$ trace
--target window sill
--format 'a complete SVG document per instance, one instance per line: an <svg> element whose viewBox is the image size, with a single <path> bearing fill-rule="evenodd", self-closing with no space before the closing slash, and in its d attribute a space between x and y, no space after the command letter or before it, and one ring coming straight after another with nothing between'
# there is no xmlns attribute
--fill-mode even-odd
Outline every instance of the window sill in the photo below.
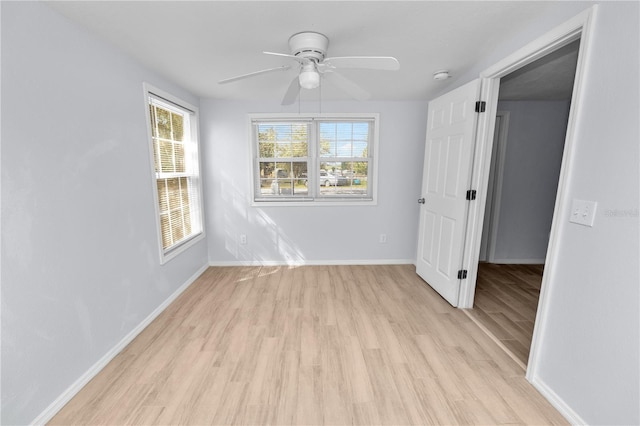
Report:
<svg viewBox="0 0 640 426"><path fill-rule="evenodd" d="M197 243L205 238L205 232L203 231L198 234L188 239L176 246L167 251L161 249L160 264L163 265L176 257L180 254L196 244Z"/></svg>
<svg viewBox="0 0 640 426"><path fill-rule="evenodd" d="M250 202L252 207L306 207L331 206L333 207L340 206L377 206L377 201L373 199L366 199L350 200L340 199L338 200L309 200L305 201L299 200L286 201L282 200L275 201L275 200L254 201Z"/></svg>

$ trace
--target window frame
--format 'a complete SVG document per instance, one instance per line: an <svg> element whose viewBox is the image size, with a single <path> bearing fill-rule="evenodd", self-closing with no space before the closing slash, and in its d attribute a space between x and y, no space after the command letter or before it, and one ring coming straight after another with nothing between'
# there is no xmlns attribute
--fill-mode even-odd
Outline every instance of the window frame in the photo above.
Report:
<svg viewBox="0 0 640 426"><path fill-rule="evenodd" d="M143 84L144 102L149 152L149 164L151 176L152 195L154 207L157 239L161 265L166 263L198 242L205 238L205 224L204 207L201 151L199 133L199 108L175 96L145 82ZM161 214L157 187L159 176L155 168L154 146L150 108L150 98L154 98L172 108L189 115L189 129L190 139L195 149L195 173L190 177L197 187L194 192L198 199L190 201L190 212L200 217L196 224L199 229L183 239L164 249L163 244Z"/></svg>
<svg viewBox="0 0 640 426"><path fill-rule="evenodd" d="M379 121L379 113L302 113L298 114L282 113L256 113L248 115L248 121L250 153L250 173L251 179L250 202L251 206L259 207L272 206L334 206L357 205L377 205L378 177ZM307 168L308 186L314 188L314 192L307 197L284 197L262 198L257 191L257 183L260 178L259 173L259 149L254 124L260 122L310 122ZM368 184L372 185L370 194L365 197L349 196L321 196L318 184L321 162L330 162L335 157L321 157L319 153L320 148L319 133L319 122L353 122L355 121L367 121L372 123L368 152Z"/></svg>

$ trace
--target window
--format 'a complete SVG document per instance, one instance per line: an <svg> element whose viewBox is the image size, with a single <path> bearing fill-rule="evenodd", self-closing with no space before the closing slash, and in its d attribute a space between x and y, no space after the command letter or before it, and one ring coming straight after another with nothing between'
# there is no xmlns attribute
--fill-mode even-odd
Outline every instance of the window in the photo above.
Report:
<svg viewBox="0 0 640 426"><path fill-rule="evenodd" d="M324 115L291 117L258 115L251 116L254 159L254 203L268 202L316 202L320 203L335 202L375 202L375 168L374 159L377 137L377 114L330 116Z"/></svg>
<svg viewBox="0 0 640 426"><path fill-rule="evenodd" d="M154 188L157 212L159 237L161 244L161 258L163 262L168 260L194 242L196 237L203 234L197 129L197 109L158 90L145 86L148 108L148 119L153 165Z"/></svg>

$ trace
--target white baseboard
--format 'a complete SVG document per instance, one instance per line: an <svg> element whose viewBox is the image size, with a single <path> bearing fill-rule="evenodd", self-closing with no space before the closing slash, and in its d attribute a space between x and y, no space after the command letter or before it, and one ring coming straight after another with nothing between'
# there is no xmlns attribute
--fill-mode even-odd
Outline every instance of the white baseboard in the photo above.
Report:
<svg viewBox="0 0 640 426"><path fill-rule="evenodd" d="M586 425L587 423L559 396L541 380L537 377L534 377L530 382L549 402L567 421L573 425Z"/></svg>
<svg viewBox="0 0 640 426"><path fill-rule="evenodd" d="M542 259L492 259L488 261L486 262L488 263L501 264L526 264L541 265L545 264L545 260L544 258Z"/></svg>
<svg viewBox="0 0 640 426"><path fill-rule="evenodd" d="M208 265L204 265L149 315L110 350L81 376L66 390L57 398L37 417L30 423L33 425L44 425L49 421L94 377L162 312L183 292L208 268Z"/></svg>
<svg viewBox="0 0 640 426"><path fill-rule="evenodd" d="M385 259L361 260L321 260L317 261L311 260L300 260L278 261L254 260L218 261L209 261L209 266L294 266L317 265L388 265L415 264L415 259Z"/></svg>

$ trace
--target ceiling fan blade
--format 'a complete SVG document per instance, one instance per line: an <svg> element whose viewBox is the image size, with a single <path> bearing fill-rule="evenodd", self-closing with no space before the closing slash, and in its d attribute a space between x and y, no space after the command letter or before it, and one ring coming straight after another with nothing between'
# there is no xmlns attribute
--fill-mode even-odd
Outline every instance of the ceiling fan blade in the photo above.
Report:
<svg viewBox="0 0 640 426"><path fill-rule="evenodd" d="M298 96L300 91L300 87L297 75L292 81L284 96L281 105L292 105Z"/></svg>
<svg viewBox="0 0 640 426"><path fill-rule="evenodd" d="M250 73L237 76L222 80L218 81L218 84L224 84L247 78L266 73L278 71L283 71L287 70L291 68L290 66L279 66L281 67L272 68L258 71Z"/></svg>
<svg viewBox="0 0 640 426"><path fill-rule="evenodd" d="M356 56L350 57L339 57L327 58L319 64L323 67L327 67L331 69L340 68L355 68L364 69L387 70L398 70L400 67L399 61L393 57L378 57Z"/></svg>
<svg viewBox="0 0 640 426"><path fill-rule="evenodd" d="M305 58L301 58L294 55L281 53L265 51L263 51L264 54L278 56L284 57L296 60L297 61L302 64L304 64Z"/></svg>
<svg viewBox="0 0 640 426"><path fill-rule="evenodd" d="M364 101L370 99L370 93L352 81L340 74L335 72L328 72L323 76L330 82L339 89L343 91L349 95L353 98L360 101Z"/></svg>

